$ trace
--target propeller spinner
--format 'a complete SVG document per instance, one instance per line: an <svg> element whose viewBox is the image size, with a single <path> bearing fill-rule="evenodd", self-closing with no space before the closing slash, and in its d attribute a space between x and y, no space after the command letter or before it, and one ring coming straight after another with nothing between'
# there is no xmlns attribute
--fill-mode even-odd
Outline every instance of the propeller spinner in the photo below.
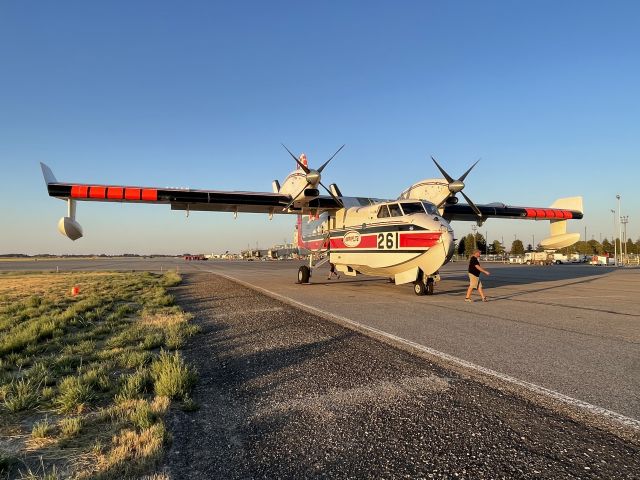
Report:
<svg viewBox="0 0 640 480"><path fill-rule="evenodd" d="M479 217L483 216L481 212L478 208L466 194L462 191L465 186L464 181L467 176L470 172L480 160L477 160L462 176L455 180L440 166L432 155L431 158L448 183L449 190L454 197L458 192L462 195L473 210Z"/></svg>
<svg viewBox="0 0 640 480"><path fill-rule="evenodd" d="M283 210L288 210L295 201L308 187L315 188L319 185L323 187L340 206L344 207L343 202L328 188L321 182L321 174L324 169L337 154L344 148L345 144L344 144L325 162L317 169L311 169L300 161L283 143L282 145L305 173L306 177L306 184L300 192L294 196L292 196L292 200L285 206Z"/></svg>

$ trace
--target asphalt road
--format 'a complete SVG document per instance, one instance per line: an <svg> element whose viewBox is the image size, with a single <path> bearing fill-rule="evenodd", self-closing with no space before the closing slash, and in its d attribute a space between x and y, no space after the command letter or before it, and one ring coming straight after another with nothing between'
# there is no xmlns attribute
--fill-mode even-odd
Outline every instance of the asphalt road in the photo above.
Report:
<svg viewBox="0 0 640 480"><path fill-rule="evenodd" d="M466 304L463 300L466 287L466 264L449 264L441 271L443 280L437 287L435 296L414 296L411 286L394 286L381 279L363 277L326 281L326 269L316 272L310 285L297 285L295 281L298 262L186 262L180 259L108 259L25 262L0 262L0 270L36 269L59 270L159 270L178 267L181 271L208 271L224 274L317 309L357 322L506 375L547 388L640 421L640 300L636 294L640 289L640 270L635 268L618 269L581 265L538 267L484 264L493 274L483 280L491 302Z"/></svg>
<svg viewBox="0 0 640 480"><path fill-rule="evenodd" d="M462 376L400 348L393 348L378 340L214 274L205 272L185 274L183 284L171 290L179 305L191 312L202 331L185 345L182 354L197 369L199 378L192 397L200 408L196 411L170 410L167 421L173 439L161 466L171 479L291 479L314 478L349 479L555 479L637 479L640 472L640 455L637 441L628 441L600 428L577 422L562 413L530 401L526 395L514 395Z"/></svg>

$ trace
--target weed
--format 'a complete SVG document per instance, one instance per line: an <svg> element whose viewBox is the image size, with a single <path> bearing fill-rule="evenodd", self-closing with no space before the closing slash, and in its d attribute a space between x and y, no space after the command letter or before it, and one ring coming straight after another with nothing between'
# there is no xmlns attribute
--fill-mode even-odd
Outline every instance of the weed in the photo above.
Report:
<svg viewBox="0 0 640 480"><path fill-rule="evenodd" d="M153 333L146 336L143 341L141 345L143 349L148 350L152 350L162 346L164 343L164 335L158 331L157 333Z"/></svg>
<svg viewBox="0 0 640 480"><path fill-rule="evenodd" d="M151 407L147 401L142 400L142 401L137 402L134 408L130 413L129 420L139 429L143 429L148 428L155 423L156 417Z"/></svg>
<svg viewBox="0 0 640 480"><path fill-rule="evenodd" d="M149 364L153 358L153 354L147 351L126 350L119 355L118 362L119 365L124 368L139 368Z"/></svg>
<svg viewBox="0 0 640 480"><path fill-rule="evenodd" d="M187 412L191 412L196 411L199 409L199 405L188 395L186 395L183 399L181 407L183 411Z"/></svg>
<svg viewBox="0 0 640 480"><path fill-rule="evenodd" d="M182 279L178 273L174 271L169 271L164 273L162 277L162 285L165 287L171 287L176 286L181 283Z"/></svg>
<svg viewBox="0 0 640 480"><path fill-rule="evenodd" d="M147 386L150 384L150 378L149 373L145 370L137 370L134 374L127 376L117 396L116 400L120 400L136 398L146 391Z"/></svg>
<svg viewBox="0 0 640 480"><path fill-rule="evenodd" d="M80 432L82 428L82 419L79 417L66 417L59 422L59 426L61 434L64 438L71 438L77 436Z"/></svg>
<svg viewBox="0 0 640 480"><path fill-rule="evenodd" d="M4 404L7 409L12 412L27 410L34 408L38 405L40 394L38 384L27 378L21 378L17 380L15 378L8 386L4 396Z"/></svg>
<svg viewBox="0 0 640 480"><path fill-rule="evenodd" d="M55 465L51 466L53 467L48 472L41 457L40 461L40 465L37 470L33 471L28 466L26 472L20 472L20 480L58 480L62 478L58 472Z"/></svg>
<svg viewBox="0 0 640 480"><path fill-rule="evenodd" d="M164 396L171 398L184 398L189 392L196 378L195 374L185 363L183 359L178 352L171 354L163 350L155 361L151 364L151 372L154 384L154 388L157 395Z"/></svg>
<svg viewBox="0 0 640 480"><path fill-rule="evenodd" d="M158 458L161 451L163 442L165 438L165 430L162 424L157 423L139 432L132 430L125 430L112 438L112 448L98 459L98 471L108 471L115 475L119 469L120 477L130 477L133 472L140 469L140 463L150 462Z"/></svg>
<svg viewBox="0 0 640 480"><path fill-rule="evenodd" d="M47 437L49 435L51 428L51 424L47 416L42 420L37 422L33 425L31 434L33 438L37 438L38 439Z"/></svg>
<svg viewBox="0 0 640 480"><path fill-rule="evenodd" d="M83 382L80 378L74 376L70 376L64 378L61 382L58 389L59 393L56 399L56 403L60 412L67 413L75 411L79 412L83 410L85 403L90 401L94 397L92 387L88 384Z"/></svg>

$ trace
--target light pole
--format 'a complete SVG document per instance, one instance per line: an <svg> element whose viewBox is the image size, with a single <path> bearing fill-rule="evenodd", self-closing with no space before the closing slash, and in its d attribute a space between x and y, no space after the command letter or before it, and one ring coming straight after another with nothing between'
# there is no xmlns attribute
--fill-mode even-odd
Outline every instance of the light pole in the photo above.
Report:
<svg viewBox="0 0 640 480"><path fill-rule="evenodd" d="M474 248L474 252L476 248L477 250L476 234L477 227L476 225L472 225L471 228L473 232Z"/></svg>
<svg viewBox="0 0 640 480"><path fill-rule="evenodd" d="M620 222L619 221L621 217L621 197L618 193L616 196L618 205L618 211L617 215L618 221L618 227L617 231L621 242L622 239L622 235L621 230L622 227ZM619 252L621 257L622 257L622 244ZM620 263L619 261L618 266Z"/></svg>
<svg viewBox="0 0 640 480"><path fill-rule="evenodd" d="M613 233L614 253L614 265L617 266L617 243L615 238L616 236L616 213L614 209L610 210L613 215Z"/></svg>
<svg viewBox="0 0 640 480"><path fill-rule="evenodd" d="M627 247L627 239L626 226L628 222L628 216L622 216L621 218L621 222L624 228L623 233L623 244L621 244L621 253L624 252L622 258L622 264L624 265L627 260L628 262Z"/></svg>
<svg viewBox="0 0 640 480"><path fill-rule="evenodd" d="M535 247L535 237L533 233L532 236L532 250L534 253L537 249Z"/></svg>

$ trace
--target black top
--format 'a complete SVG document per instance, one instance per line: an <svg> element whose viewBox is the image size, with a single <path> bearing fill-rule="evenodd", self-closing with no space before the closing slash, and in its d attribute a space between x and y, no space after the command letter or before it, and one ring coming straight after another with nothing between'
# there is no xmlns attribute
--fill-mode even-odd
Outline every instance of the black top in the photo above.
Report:
<svg viewBox="0 0 640 480"><path fill-rule="evenodd" d="M472 256L470 259L469 265L468 272L477 277L479 277L481 272L478 268L479 264L479 260L476 256Z"/></svg>

